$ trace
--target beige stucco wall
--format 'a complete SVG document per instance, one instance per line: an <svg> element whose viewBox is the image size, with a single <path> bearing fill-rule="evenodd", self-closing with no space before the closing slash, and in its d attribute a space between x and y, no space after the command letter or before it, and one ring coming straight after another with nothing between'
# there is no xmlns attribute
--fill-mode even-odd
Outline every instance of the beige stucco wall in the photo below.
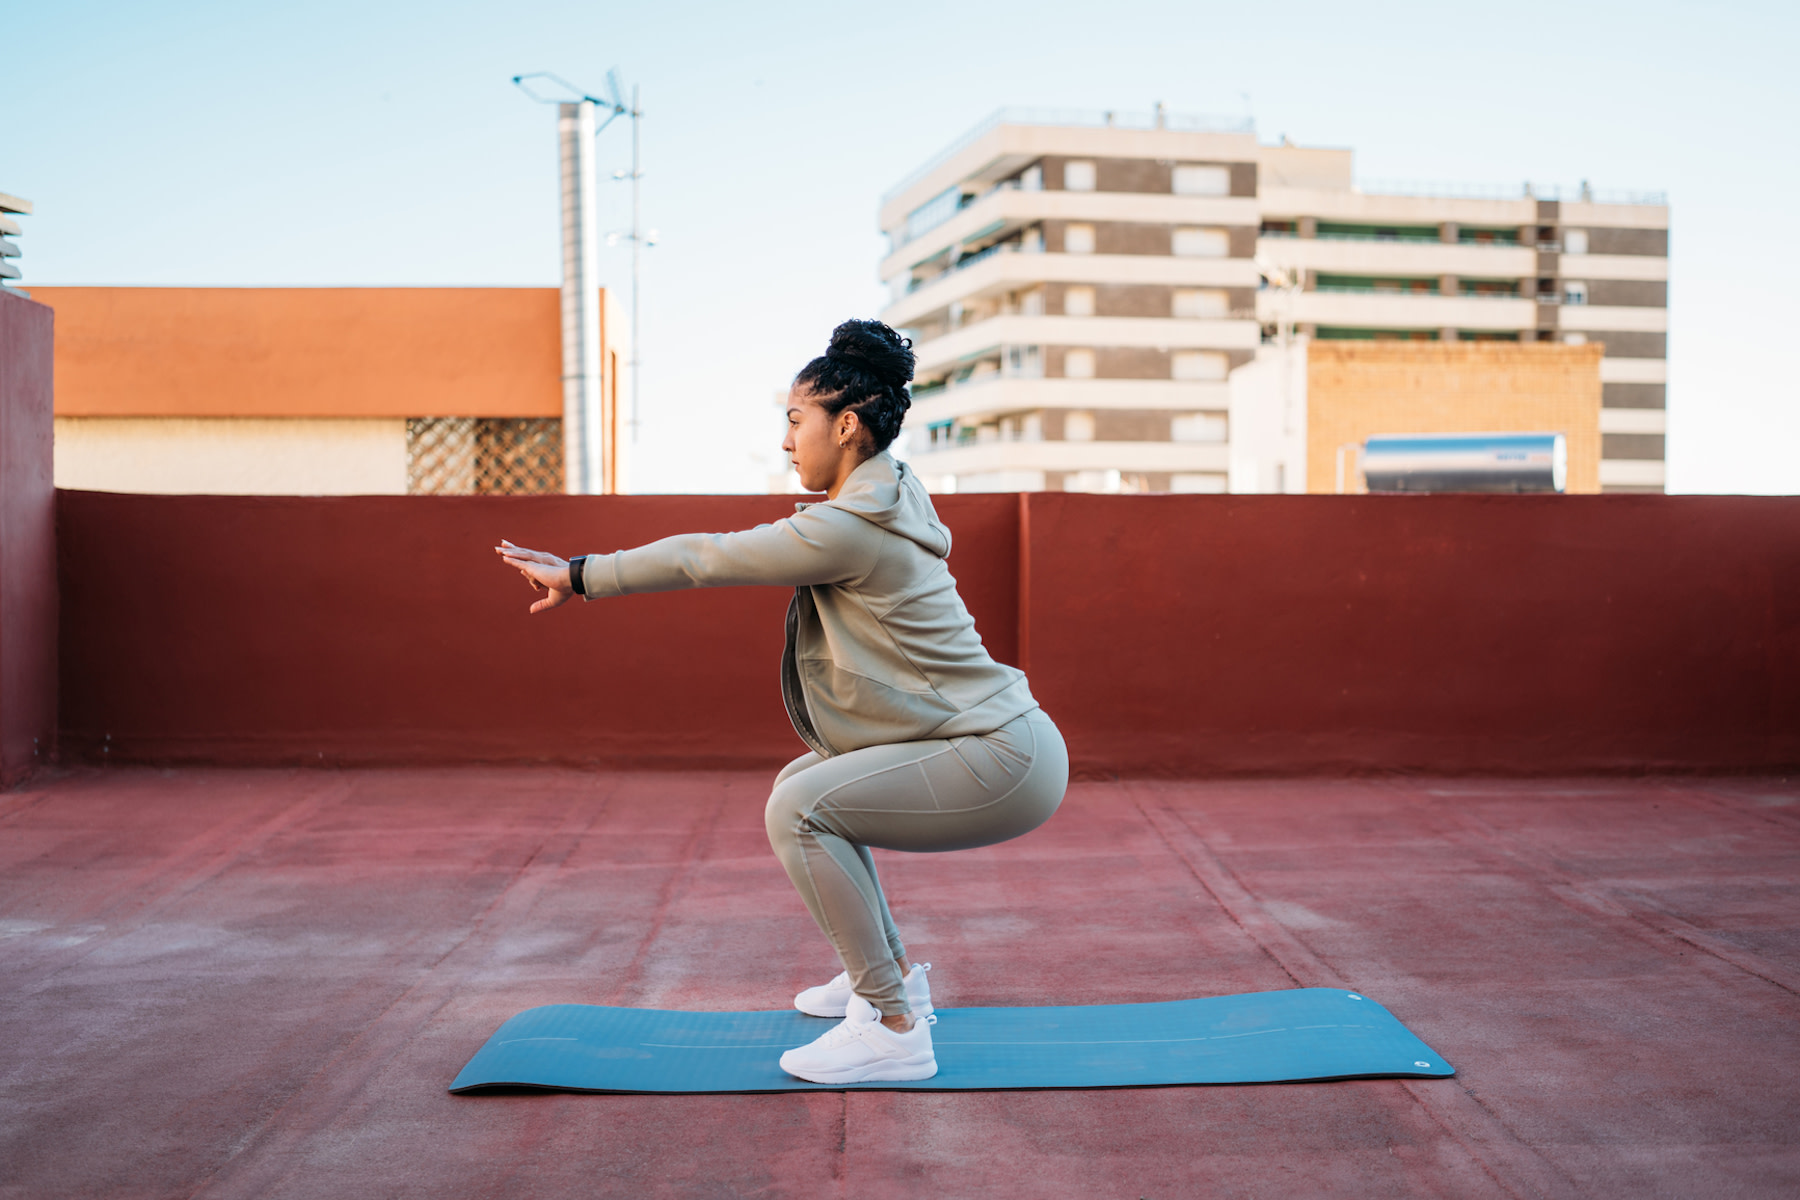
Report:
<svg viewBox="0 0 1800 1200"><path fill-rule="evenodd" d="M406 421L398 418L302 418L58 417L55 421L54 476L58 488L148 493L302 495L405 494L407 483Z"/></svg>
<svg viewBox="0 0 1800 1200"><path fill-rule="evenodd" d="M1338 448L1380 434L1480 432L1562 432L1567 439L1569 493L1599 491L1601 381L1602 346L1546 343L1367 342L1315 340L1309 345L1307 375L1307 491L1335 492Z"/></svg>

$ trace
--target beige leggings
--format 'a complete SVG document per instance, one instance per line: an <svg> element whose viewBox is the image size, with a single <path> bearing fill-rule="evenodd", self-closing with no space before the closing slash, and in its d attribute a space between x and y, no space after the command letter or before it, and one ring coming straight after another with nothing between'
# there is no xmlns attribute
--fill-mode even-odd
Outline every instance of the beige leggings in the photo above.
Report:
<svg viewBox="0 0 1800 1200"><path fill-rule="evenodd" d="M1035 709L986 735L873 746L825 759L808 752L779 773L766 808L766 826L770 842L813 917L836 948L857 992L887 1016L909 1011L897 964L906 955L876 873L869 847L916 852L948 851L993 844L1019 836L1044 823L1061 803L1067 784L1068 758L1060 733L1041 709Z"/></svg>

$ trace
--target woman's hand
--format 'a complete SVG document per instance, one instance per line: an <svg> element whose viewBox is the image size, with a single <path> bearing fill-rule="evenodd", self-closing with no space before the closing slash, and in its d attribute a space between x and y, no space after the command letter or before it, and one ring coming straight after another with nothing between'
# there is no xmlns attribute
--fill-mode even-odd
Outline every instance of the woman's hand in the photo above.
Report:
<svg viewBox="0 0 1800 1200"><path fill-rule="evenodd" d="M548 595L531 605L529 612L535 614L562 605L574 597L570 583L568 561L549 553L521 548L503 539L495 551L509 565L517 568L536 590L547 591Z"/></svg>

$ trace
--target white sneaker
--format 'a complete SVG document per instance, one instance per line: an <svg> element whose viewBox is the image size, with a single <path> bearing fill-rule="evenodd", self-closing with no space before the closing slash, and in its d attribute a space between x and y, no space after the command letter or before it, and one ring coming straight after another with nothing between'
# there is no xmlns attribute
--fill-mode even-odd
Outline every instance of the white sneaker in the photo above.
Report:
<svg viewBox="0 0 1800 1200"><path fill-rule="evenodd" d="M803 1013L817 1017L840 1018L846 1016L848 1002L854 991L847 972L841 972L826 984L806 989L796 995L793 1005ZM903 979L904 993L913 1015L920 1020L934 1013L927 976L932 964L915 964Z"/></svg>
<svg viewBox="0 0 1800 1200"><path fill-rule="evenodd" d="M901 1081L929 1079L938 1073L929 1030L936 1017L916 1017L912 1029L901 1034L882 1025L879 1012L866 1000L852 993L845 1020L809 1044L785 1052L779 1060L782 1070L803 1080L824 1084L843 1084L870 1081Z"/></svg>

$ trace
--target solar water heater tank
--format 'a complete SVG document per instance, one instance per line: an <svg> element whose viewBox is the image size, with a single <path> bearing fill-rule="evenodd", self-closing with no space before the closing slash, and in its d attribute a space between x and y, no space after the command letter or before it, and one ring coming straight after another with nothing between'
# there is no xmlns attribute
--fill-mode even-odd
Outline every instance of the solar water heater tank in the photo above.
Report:
<svg viewBox="0 0 1800 1200"><path fill-rule="evenodd" d="M1566 490L1567 468L1566 439L1562 433L1497 433L1386 435L1369 437L1363 447L1361 466L1369 492L1561 493Z"/></svg>

